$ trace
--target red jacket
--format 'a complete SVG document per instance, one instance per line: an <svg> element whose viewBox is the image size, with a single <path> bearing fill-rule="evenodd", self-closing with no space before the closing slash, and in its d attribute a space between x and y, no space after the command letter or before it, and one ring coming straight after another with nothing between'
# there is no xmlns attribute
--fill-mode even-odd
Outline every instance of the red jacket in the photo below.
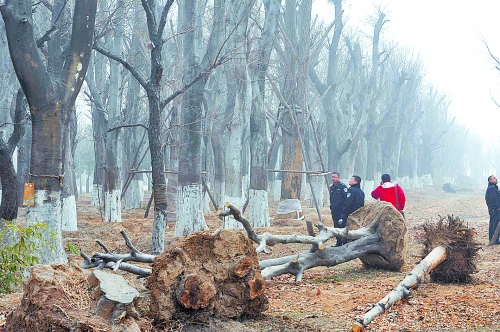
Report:
<svg viewBox="0 0 500 332"><path fill-rule="evenodd" d="M389 202L400 211L404 210L406 200L404 192L401 187L397 184L393 184L393 183L389 181L382 184L376 188L371 192L371 196L375 199L380 199L380 201L384 201ZM396 191L398 196L398 201L399 207L396 207Z"/></svg>

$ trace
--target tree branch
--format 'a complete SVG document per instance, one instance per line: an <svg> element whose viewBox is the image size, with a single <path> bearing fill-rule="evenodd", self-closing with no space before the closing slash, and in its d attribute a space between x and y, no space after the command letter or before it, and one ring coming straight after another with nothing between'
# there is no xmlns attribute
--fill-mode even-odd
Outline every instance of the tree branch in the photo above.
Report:
<svg viewBox="0 0 500 332"><path fill-rule="evenodd" d="M148 85L147 81L143 78L139 72L125 60L119 56L111 52L104 49L96 44L94 44L93 49L105 56L118 62L123 65L123 67L130 71L130 72L138 81L141 86L146 90L148 89Z"/></svg>

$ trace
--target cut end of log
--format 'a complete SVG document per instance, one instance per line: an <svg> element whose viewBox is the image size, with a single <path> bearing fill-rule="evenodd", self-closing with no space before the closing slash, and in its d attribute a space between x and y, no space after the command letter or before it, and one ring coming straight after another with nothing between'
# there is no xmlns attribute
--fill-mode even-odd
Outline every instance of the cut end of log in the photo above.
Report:
<svg viewBox="0 0 500 332"><path fill-rule="evenodd" d="M231 271L232 269L231 273L239 278L243 278L244 277L252 270L253 264L252 260L246 256L244 256L232 267Z"/></svg>
<svg viewBox="0 0 500 332"><path fill-rule="evenodd" d="M179 284L179 288L177 294L177 298L178 302L186 308L198 310L198 309L207 307L216 294L216 291L214 286L207 283L203 283L201 279L196 275L191 274L185 277L183 281Z"/></svg>
<svg viewBox="0 0 500 332"><path fill-rule="evenodd" d="M325 247L323 243L319 245L318 248L320 250L324 250Z"/></svg>
<svg viewBox="0 0 500 332"><path fill-rule="evenodd" d="M353 325L353 326L351 330L353 332L365 332L365 329L357 324Z"/></svg>
<svg viewBox="0 0 500 332"><path fill-rule="evenodd" d="M250 299L252 300L263 294L265 290L265 282L261 275L259 274L252 279L248 282L248 283L250 290Z"/></svg>

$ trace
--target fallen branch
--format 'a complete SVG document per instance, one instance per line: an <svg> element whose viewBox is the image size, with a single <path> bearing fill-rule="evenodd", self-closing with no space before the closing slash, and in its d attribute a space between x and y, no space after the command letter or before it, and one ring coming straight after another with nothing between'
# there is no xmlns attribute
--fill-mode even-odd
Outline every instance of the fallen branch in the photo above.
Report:
<svg viewBox="0 0 500 332"><path fill-rule="evenodd" d="M374 319L378 316L383 313L395 303L399 300L403 300L411 295L411 290L417 289L427 273L428 274L437 266L447 259L446 250L443 246L438 246L429 253L404 279L400 284L367 312L366 312L362 318L358 318L352 329L353 332L358 332L365 331L365 327Z"/></svg>
<svg viewBox="0 0 500 332"><path fill-rule="evenodd" d="M387 250L396 252L400 249L394 249L397 244L390 239L386 239L378 231L381 222L386 223L394 219L393 215L399 218L399 214L392 214L391 209L397 212L391 205L379 202L371 205L358 213L358 216L362 216L370 222L366 226L357 229L343 228L329 228L319 222L315 225L319 232L316 236L310 220L306 219L308 232L309 235L274 235L267 232L259 234L255 231L246 217L242 215L239 209L229 203L225 203L226 209L218 212L219 216L231 216L242 224L246 231L249 239L258 244L257 253L269 253L266 246L273 246L277 244L288 244L293 243L310 244L312 249L302 254L259 261L262 277L266 279L283 274L293 274L297 282L302 280L303 271L318 266L332 266L371 254L379 257L382 261L391 263L392 258L387 255ZM326 247L325 244L329 239L339 237L352 241L341 247ZM406 227L403 219L397 221L399 229L406 235ZM354 219L351 219L351 226L355 226ZM403 265L398 262L395 266Z"/></svg>
<svg viewBox="0 0 500 332"><path fill-rule="evenodd" d="M268 232L260 235L255 231L246 217L242 215L239 209L229 203L225 203L227 210L217 211L220 217L231 216L242 224L246 231L249 238L258 244L257 253L265 252L270 253L265 246L273 246L280 243L283 244L295 243L312 244L314 249L321 250L325 248L324 243L334 237L341 237L348 240L355 240L374 233L382 215L382 211L378 213L374 221L369 225L363 228L355 230L350 230L347 228L332 228L325 226L322 222L315 225L320 232L315 236L311 226L308 226L308 230L309 236L301 235L274 235ZM307 223L310 224L310 220L305 219Z"/></svg>
<svg viewBox="0 0 500 332"><path fill-rule="evenodd" d="M134 265L125 263L125 262L130 261L145 263L153 263L153 259L157 256L143 253L136 249L132 244L125 231L120 231L123 237L127 246L130 250L130 253L126 254L114 254L99 240L95 241L104 249L105 253L96 253L91 257L90 257L80 250L80 256L85 260L81 263L81 267L86 269L93 268L103 269L106 268L112 269L115 273L118 269L138 275L140 277L148 277L151 273L150 269L138 267Z"/></svg>

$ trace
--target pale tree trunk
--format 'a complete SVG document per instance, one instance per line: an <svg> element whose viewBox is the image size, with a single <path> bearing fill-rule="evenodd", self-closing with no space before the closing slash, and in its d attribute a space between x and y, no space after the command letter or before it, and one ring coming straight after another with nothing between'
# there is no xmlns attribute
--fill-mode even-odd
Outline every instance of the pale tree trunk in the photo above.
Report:
<svg viewBox="0 0 500 332"><path fill-rule="evenodd" d="M383 68L380 65L380 53L379 48L380 34L383 26L386 22L384 13L379 12L379 16L377 21L374 26L374 33L372 45L371 64L371 68L369 84L369 101L367 125L367 129L365 135L367 145L366 176L365 180L376 182L375 176L377 172L378 159L381 154L381 149L379 139L378 137L380 128L379 116L377 111L381 92L381 84L377 82L377 78L382 75Z"/></svg>
<svg viewBox="0 0 500 332"><path fill-rule="evenodd" d="M124 129L124 152L125 150L123 165L124 165L123 174L124 182L122 188L122 194L125 209L141 208L141 202L144 198L144 191L143 174L138 174L130 173L130 170L135 170L144 168L142 162L148 152L146 143L147 133L142 127L132 127ZM134 16L133 14L132 39L130 49L135 50L128 53L128 60L133 67L136 68L148 61L147 57L148 53L147 47L144 43L140 35L147 29L146 18L143 14L143 8L138 1L133 6ZM147 123L147 118L141 115L142 104L140 99L143 95L139 81L129 74L127 89L127 97L126 106L124 109L124 123L134 125L142 123Z"/></svg>
<svg viewBox="0 0 500 332"><path fill-rule="evenodd" d="M214 20L212 31L205 54L201 57L198 53L202 26L195 20L200 17L199 9L205 5L195 0L180 4L179 19L183 30L187 32L183 36L182 45L184 61L184 82L189 82L200 76L183 95L182 108L182 126L179 151L178 202L178 218L175 231L175 236L182 236L203 230L207 228L203 213L203 198L201 184L201 127L203 94L207 79L207 75L199 76L200 69L212 67L218 63L217 55L218 49L218 40L214 34L217 30L217 26L225 22L218 19ZM215 18L217 17L218 8L225 5L225 1L217 1L214 5Z"/></svg>
<svg viewBox="0 0 500 332"><path fill-rule="evenodd" d="M93 175L93 181L91 205L102 208L104 204L104 199L103 184L106 178L105 163L105 154L106 138L108 126L108 121L105 112L105 101L107 94L107 88L109 88L109 84L106 84L107 80L105 76L105 57L95 52L91 58L88 72L85 79L89 90L92 102L91 104L92 124L95 160L95 165Z"/></svg>
<svg viewBox="0 0 500 332"><path fill-rule="evenodd" d="M177 174L173 173L167 173L167 200L169 203L167 207L167 221L174 222L177 220L177 200L178 178L179 154L179 150L178 146L179 142L179 130L178 126L175 126L170 132L170 136L172 139L172 144L169 145L170 152L169 155L169 169L177 171ZM179 106L177 103L172 106L172 111L170 119L171 127L172 125L178 125L180 122L180 115L178 111Z"/></svg>
<svg viewBox="0 0 500 332"><path fill-rule="evenodd" d="M268 156L267 123L265 113L265 77L268 67L274 39L276 33L280 4L280 0L264 0L265 15L264 28L262 34L257 43L256 54L256 65L252 67L250 71L252 78L252 111L250 119L250 149L251 155L250 178L249 203L249 221L253 227L270 227L268 192Z"/></svg>
<svg viewBox="0 0 500 332"><path fill-rule="evenodd" d="M108 125L111 131L108 131L106 141L106 184L104 202L104 221L111 222L121 222L121 160L123 152L122 139L122 130L117 127L122 123L121 114L121 93L122 89L121 78L121 68L120 64L111 60L109 62L110 71L108 117ZM124 21L123 1L118 1L116 7L115 24L113 28L114 32L110 41L114 54L122 54L123 50L123 27Z"/></svg>
<svg viewBox="0 0 500 332"><path fill-rule="evenodd" d="M31 2L11 2L0 6L0 10L5 23L11 58L20 82L29 104L32 116L32 129L33 137L31 154L31 172L35 186L35 206L28 209L26 219L28 224L39 223L46 223L49 231L53 233L54 238L47 232L43 233L44 238L52 244L54 251L47 247L41 249L40 257L43 264L67 261L62 239L61 204L61 188L63 180L62 165L64 119L68 117L84 79L90 55L93 36L97 0L83 0L75 3L72 29L70 42L64 54L66 62L60 67L51 67L47 69L38 51L34 33ZM65 83L58 87L59 82ZM49 76L50 72L54 77Z"/></svg>
<svg viewBox="0 0 500 332"><path fill-rule="evenodd" d="M223 166L225 173L223 177L225 186L223 190L225 194L223 201L231 203L241 208L242 203L241 200L242 193L241 180L241 173L242 129L242 117L240 105L236 95L237 93L237 76L234 72L236 69L236 65L230 73L226 74L228 92L227 97L227 103L225 109L225 115L232 114L230 122L227 126L228 130L226 135L227 139L221 144L225 152L222 161L226 162Z"/></svg>
<svg viewBox="0 0 500 332"><path fill-rule="evenodd" d="M201 113L204 82L198 81L184 94L183 99L181 116L183 127L180 134L178 188L178 207L177 211L178 215L175 231L175 236L183 236L207 229L202 207L201 151L201 124L200 119ZM185 61L185 66L184 77L185 81L190 81L198 72L199 64L196 59L196 54L193 53L195 41L193 32L187 32L184 36L183 41L183 45ZM182 19L187 31L194 26L194 12L196 5L196 1L188 1L188 4L183 4L180 6L185 6L182 11L184 15Z"/></svg>
<svg viewBox="0 0 500 332"><path fill-rule="evenodd" d="M282 166L284 170L302 170L304 159L300 138L303 134L304 116L307 106L308 82L309 54L311 10L312 0L301 1L297 11L297 4L295 0L285 0L286 5L284 16L286 38L285 47L286 60L285 61L287 74L283 87L283 100L280 106L280 111L284 113L282 118L284 127L288 130L282 132L283 148ZM281 199L300 199L302 183L302 174L286 172L283 176Z"/></svg>
<svg viewBox="0 0 500 332"><path fill-rule="evenodd" d="M4 226L3 220L13 220L17 219L18 211L18 192L23 190L18 185L16 178L16 172L14 166L12 157L17 144L26 131L22 123L25 122L27 106L22 90L19 90L17 94L14 119L5 123L13 123L13 130L9 130L10 134L8 136L4 131L0 131L0 178L1 184L0 215L0 232Z"/></svg>
<svg viewBox="0 0 500 332"><path fill-rule="evenodd" d="M142 143L145 143L146 133L143 128L134 127L124 129L124 142L126 142L123 147L124 152L123 167L123 174L124 182L122 195L124 202L124 209L134 209L139 208L144 195L143 183L142 178L143 174L138 174L130 173L131 170L142 169L141 163L143 158L145 148ZM140 86L138 81L133 76L128 77L127 99L126 106L123 111L124 115L124 123L135 124L145 122L139 111ZM145 26L136 20L134 23L134 30L136 31ZM140 59L138 55L134 55L131 60L132 64L137 65ZM132 44L139 48L138 38L134 38L135 42ZM140 14L136 9L136 18Z"/></svg>
<svg viewBox="0 0 500 332"><path fill-rule="evenodd" d="M76 194L77 190L76 187L74 155L74 151L77 129L75 108L73 108L70 113L69 118L65 124L64 138L63 145L64 143L63 160L63 172L64 176L63 178L62 203L62 230L67 231L77 231Z"/></svg>

